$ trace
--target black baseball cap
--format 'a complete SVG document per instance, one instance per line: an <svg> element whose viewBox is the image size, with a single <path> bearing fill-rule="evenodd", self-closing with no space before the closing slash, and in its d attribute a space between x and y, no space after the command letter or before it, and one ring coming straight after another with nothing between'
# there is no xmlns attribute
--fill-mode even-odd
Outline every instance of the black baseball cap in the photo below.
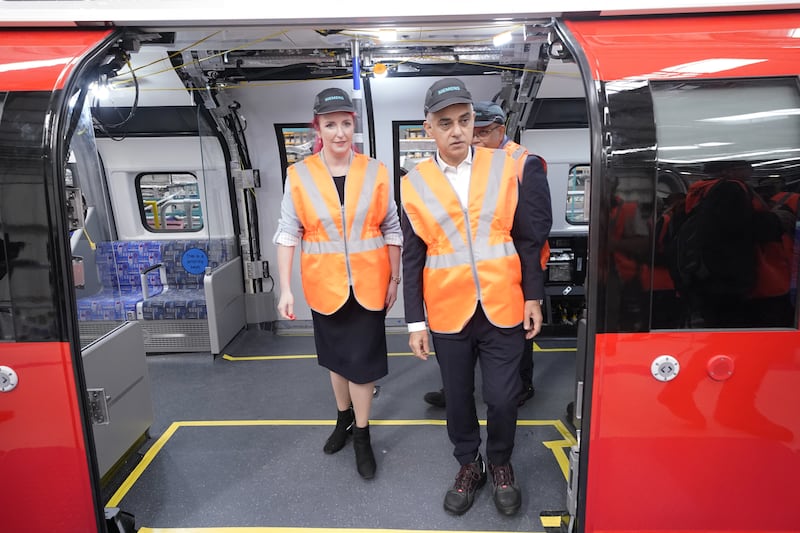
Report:
<svg viewBox="0 0 800 533"><path fill-rule="evenodd" d="M475 127L484 127L494 123L505 124L506 116L500 105L490 101L481 101L474 104L475 118Z"/></svg>
<svg viewBox="0 0 800 533"><path fill-rule="evenodd" d="M424 106L424 113L435 112L454 104L465 103L472 103L472 96L462 81L457 78L444 78L431 85L426 94Z"/></svg>
<svg viewBox="0 0 800 533"><path fill-rule="evenodd" d="M351 99L347 92L338 88L329 88L322 91L315 96L313 111L315 115L337 112L348 112L355 113L356 111Z"/></svg>

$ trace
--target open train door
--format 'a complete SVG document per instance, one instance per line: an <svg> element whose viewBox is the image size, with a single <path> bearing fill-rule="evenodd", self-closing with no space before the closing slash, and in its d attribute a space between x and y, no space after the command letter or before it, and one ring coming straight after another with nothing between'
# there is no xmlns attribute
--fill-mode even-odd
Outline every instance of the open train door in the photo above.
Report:
<svg viewBox="0 0 800 533"><path fill-rule="evenodd" d="M797 311L797 280L800 239L797 211L800 178L800 12L765 14L560 21L556 26L565 47L578 62L585 81L592 133L592 157L587 330L585 337L586 370L578 400L582 432L572 469L572 530L585 532L660 531L796 532L800 518L795 475L800 471L800 412L797 392L800 381L800 335Z"/></svg>
<svg viewBox="0 0 800 533"><path fill-rule="evenodd" d="M69 133L75 96L83 90L75 85L76 72L110 40L110 30L75 30L65 29L36 31L7 29L0 32L0 471L1 530L11 532L33 531L86 532L105 531L105 519L99 495L99 481L91 431L77 330L67 219L64 140Z"/></svg>

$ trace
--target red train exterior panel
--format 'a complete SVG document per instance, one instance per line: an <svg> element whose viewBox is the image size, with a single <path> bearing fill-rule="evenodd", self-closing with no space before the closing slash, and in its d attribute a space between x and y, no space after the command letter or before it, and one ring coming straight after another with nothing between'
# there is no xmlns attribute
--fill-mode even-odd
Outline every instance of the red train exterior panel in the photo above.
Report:
<svg viewBox="0 0 800 533"><path fill-rule="evenodd" d="M797 75L800 56L800 12L775 14L726 16L666 17L657 19L623 20L567 21L567 25L575 35L591 66L593 79L606 81L626 79L650 79L755 77Z"/></svg>
<svg viewBox="0 0 800 533"><path fill-rule="evenodd" d="M800 383L800 333L796 330L689 330L642 333L604 333L594 335L592 382L586 469L584 532L660 531L797 532L800 518L792 473L800 472L800 413L797 409L797 388ZM593 80L599 81L797 76L800 65L800 13L587 21L571 21L567 24L586 57ZM663 354L677 358L681 372L671 381L658 381L651 373L652 362Z"/></svg>
<svg viewBox="0 0 800 533"><path fill-rule="evenodd" d="M800 519L796 490L789 472L800 472L800 433L800 412L796 406L797 387L800 382L800 337L796 331L626 334L597 335L589 458L586 531L675 531L692 524L696 531L795 531ZM650 373L652 359L665 354L677 358L681 371L673 381L659 382ZM729 356L732 373L728 379L712 378L717 355Z"/></svg>
<svg viewBox="0 0 800 533"><path fill-rule="evenodd" d="M112 30L105 29L97 30L77 30L60 29L35 31L27 30L5 30L0 33L0 91L49 91L61 89L75 65L76 61L110 34Z"/></svg>
<svg viewBox="0 0 800 533"><path fill-rule="evenodd" d="M0 487L0 497L4 510L0 530L11 532L36 531L52 531L86 533L96 530L95 504L91 488L90 474L71 357L71 348L68 343L45 342L41 343L0 343L0 364L13 368L18 375L18 384L14 390L2 394L0 405L0 468L5 480Z"/></svg>
<svg viewBox="0 0 800 533"><path fill-rule="evenodd" d="M99 505L87 438L89 434L80 401L84 385L77 382L81 373L72 357L78 352L61 328L73 317L67 299L36 300L30 291L11 291L11 299L16 315L10 337L18 342L0 342L0 365L10 367L19 377L16 387L0 394L0 470L3 474L0 495L3 511L0 527L3 532L46 531L90 533L98 530L103 512ZM59 100L46 96L63 89L77 64L112 32L107 29L81 30L5 30L0 33L0 91L6 117L0 114L0 128L6 136L24 127L26 138L8 138L3 153L7 167L0 175L0 190L5 193L3 237L24 246L27 241L51 238L55 207L39 195L37 206L28 206L32 214L21 217L18 210L10 207L15 192L27 187L33 190L46 190L47 171L31 156L41 147L40 160L46 161L55 149L46 134L58 109L49 108ZM30 246L24 261L9 261L6 283L38 279L25 274L49 270L50 291L57 294L68 282L56 278L65 271L52 262L69 263L69 258L50 255L46 251L58 248L50 244L46 246ZM45 317L52 324L39 324L36 317ZM24 113L17 115L21 106Z"/></svg>

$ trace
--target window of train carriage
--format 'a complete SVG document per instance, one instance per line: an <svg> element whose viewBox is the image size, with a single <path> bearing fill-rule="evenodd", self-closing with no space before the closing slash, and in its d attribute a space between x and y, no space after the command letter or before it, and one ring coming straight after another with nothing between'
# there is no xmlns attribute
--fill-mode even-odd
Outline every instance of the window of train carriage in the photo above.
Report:
<svg viewBox="0 0 800 533"><path fill-rule="evenodd" d="M797 327L797 283L800 258L800 223L798 219L798 200L800 196L800 92L795 78L652 82L651 86L657 139L658 186L656 193L656 224L652 278L652 328L722 328Z"/></svg>
<svg viewBox="0 0 800 533"><path fill-rule="evenodd" d="M566 217L568 223L576 225L589 224L589 203L591 166L587 164L570 166L568 177Z"/></svg>
<svg viewBox="0 0 800 533"><path fill-rule="evenodd" d="M168 173L146 173L138 175L135 182L141 219L142 223L147 230L154 232L196 232L202 230L204 226L204 221L197 177L190 173Z"/></svg>
<svg viewBox="0 0 800 533"><path fill-rule="evenodd" d="M585 98L539 98L532 102L525 129L540 130L557 130L584 129L588 131L589 121ZM589 196L591 167L588 163L572 165L569 170L567 185L567 193L565 214L567 223L574 225L585 225L589 223Z"/></svg>

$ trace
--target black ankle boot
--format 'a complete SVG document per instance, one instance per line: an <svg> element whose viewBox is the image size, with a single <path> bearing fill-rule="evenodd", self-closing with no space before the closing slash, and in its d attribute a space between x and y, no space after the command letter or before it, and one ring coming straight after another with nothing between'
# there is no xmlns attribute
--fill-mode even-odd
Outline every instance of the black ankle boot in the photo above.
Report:
<svg viewBox="0 0 800 533"><path fill-rule="evenodd" d="M355 455L358 473L365 479L373 479L376 469L376 464L370 440L369 426L362 428L355 426L353 431Z"/></svg>
<svg viewBox="0 0 800 533"><path fill-rule="evenodd" d="M342 449L345 445L349 434L353 433L354 419L354 414L352 407L342 411L338 411L337 421L336 426L324 445L323 451L327 454L332 454L337 452Z"/></svg>

